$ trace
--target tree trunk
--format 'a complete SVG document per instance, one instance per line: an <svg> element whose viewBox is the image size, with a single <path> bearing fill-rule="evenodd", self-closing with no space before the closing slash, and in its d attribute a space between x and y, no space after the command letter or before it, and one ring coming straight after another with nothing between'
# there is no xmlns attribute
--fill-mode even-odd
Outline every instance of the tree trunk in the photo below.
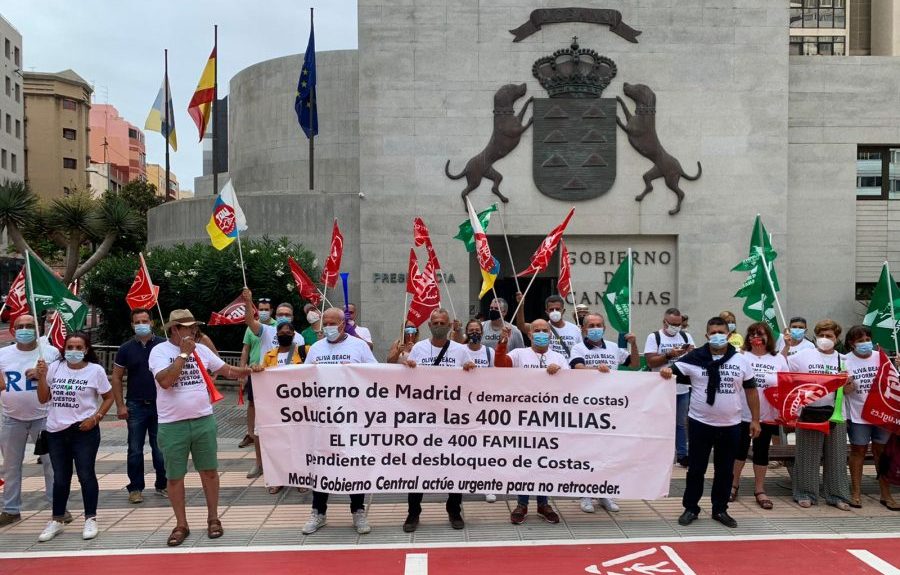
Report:
<svg viewBox="0 0 900 575"><path fill-rule="evenodd" d="M76 270L72 278L68 280L70 282L80 278L99 263L103 258L107 256L113 245L117 237L117 232L113 231L105 236L102 242L95 252L82 264Z"/></svg>
<svg viewBox="0 0 900 575"><path fill-rule="evenodd" d="M82 237L80 233L73 231L66 243L66 265L63 279L63 283L67 285L73 281L73 277L77 269L80 257L80 247Z"/></svg>
<svg viewBox="0 0 900 575"><path fill-rule="evenodd" d="M26 252L30 252L31 256L39 261L44 265L49 268L49 267L31 248L16 225L10 222L7 227L9 238L13 243L18 251L24 256Z"/></svg>

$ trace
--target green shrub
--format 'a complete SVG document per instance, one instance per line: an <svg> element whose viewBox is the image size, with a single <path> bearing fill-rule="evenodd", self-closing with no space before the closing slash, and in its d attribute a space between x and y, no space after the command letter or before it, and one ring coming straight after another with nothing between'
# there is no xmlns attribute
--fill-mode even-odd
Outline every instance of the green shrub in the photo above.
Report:
<svg viewBox="0 0 900 575"><path fill-rule="evenodd" d="M189 308L197 320L208 321L211 313L220 310L240 295L243 284L236 242L221 252L205 242L188 246L179 245L172 248L154 249L144 254L152 282L160 287L159 302L166 319L173 308ZM306 323L302 308L304 302L299 297L287 264L287 256L292 256L311 278L318 278L313 252L283 238L276 240L265 237L258 240L242 240L247 280L255 298L270 297L275 305L286 301L294 306L298 332ZM125 297L134 279L139 263L138 257L129 255L108 256L87 274L81 296L103 314L97 342L117 345L133 335L130 320L130 311L125 301ZM240 351L244 326L215 326L203 328L221 350ZM154 310L154 321L158 324L159 313Z"/></svg>

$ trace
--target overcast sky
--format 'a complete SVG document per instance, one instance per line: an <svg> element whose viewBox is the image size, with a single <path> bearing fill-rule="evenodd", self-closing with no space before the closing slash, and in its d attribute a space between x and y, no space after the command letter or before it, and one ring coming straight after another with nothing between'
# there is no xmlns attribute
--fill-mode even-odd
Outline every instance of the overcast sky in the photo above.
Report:
<svg viewBox="0 0 900 575"><path fill-rule="evenodd" d="M182 188L193 189L193 178L202 174L202 151L196 127L187 113L187 106L213 45L213 24L218 24L218 68L220 97L227 94L230 78L245 67L261 61L305 51L309 33L309 4L288 0L156 0L152 2L132 0L0 0L0 13L16 27L23 36L23 68L29 71L56 72L71 68L95 87L94 102L114 104L122 117L141 128L157 94L163 78L163 49L169 49L169 75L179 150L170 154L171 169L175 172ZM355 0L327 0L315 5L316 51L357 48L357 12ZM163 136L155 132L145 132L147 163L165 164Z"/></svg>

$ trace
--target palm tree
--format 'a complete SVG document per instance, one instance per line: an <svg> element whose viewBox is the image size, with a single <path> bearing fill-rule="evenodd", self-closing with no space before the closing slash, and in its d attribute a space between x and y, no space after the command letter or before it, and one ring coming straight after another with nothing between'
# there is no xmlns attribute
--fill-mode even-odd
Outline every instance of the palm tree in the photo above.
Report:
<svg viewBox="0 0 900 575"><path fill-rule="evenodd" d="M112 194L106 194L97 200L85 192L78 192L54 200L49 207L43 207L38 198L23 182L7 180L0 184L0 228L5 227L13 244L20 253L31 252L35 257L39 257L28 243L23 232L28 229L31 237L47 238L64 249L65 270L62 281L67 284L81 277L108 254L117 238L136 229L140 223L136 212L121 198ZM85 261L81 262L81 247L90 242L100 242L95 250Z"/></svg>

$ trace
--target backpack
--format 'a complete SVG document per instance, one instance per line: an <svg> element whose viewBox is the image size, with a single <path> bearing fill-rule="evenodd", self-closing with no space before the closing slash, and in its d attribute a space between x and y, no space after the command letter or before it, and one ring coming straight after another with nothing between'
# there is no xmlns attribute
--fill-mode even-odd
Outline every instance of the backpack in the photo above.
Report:
<svg viewBox="0 0 900 575"><path fill-rule="evenodd" d="M658 330L654 332L657 349L658 350L661 344L661 338L660 331ZM679 331L679 334L685 344L689 343L687 334L683 331Z"/></svg>

